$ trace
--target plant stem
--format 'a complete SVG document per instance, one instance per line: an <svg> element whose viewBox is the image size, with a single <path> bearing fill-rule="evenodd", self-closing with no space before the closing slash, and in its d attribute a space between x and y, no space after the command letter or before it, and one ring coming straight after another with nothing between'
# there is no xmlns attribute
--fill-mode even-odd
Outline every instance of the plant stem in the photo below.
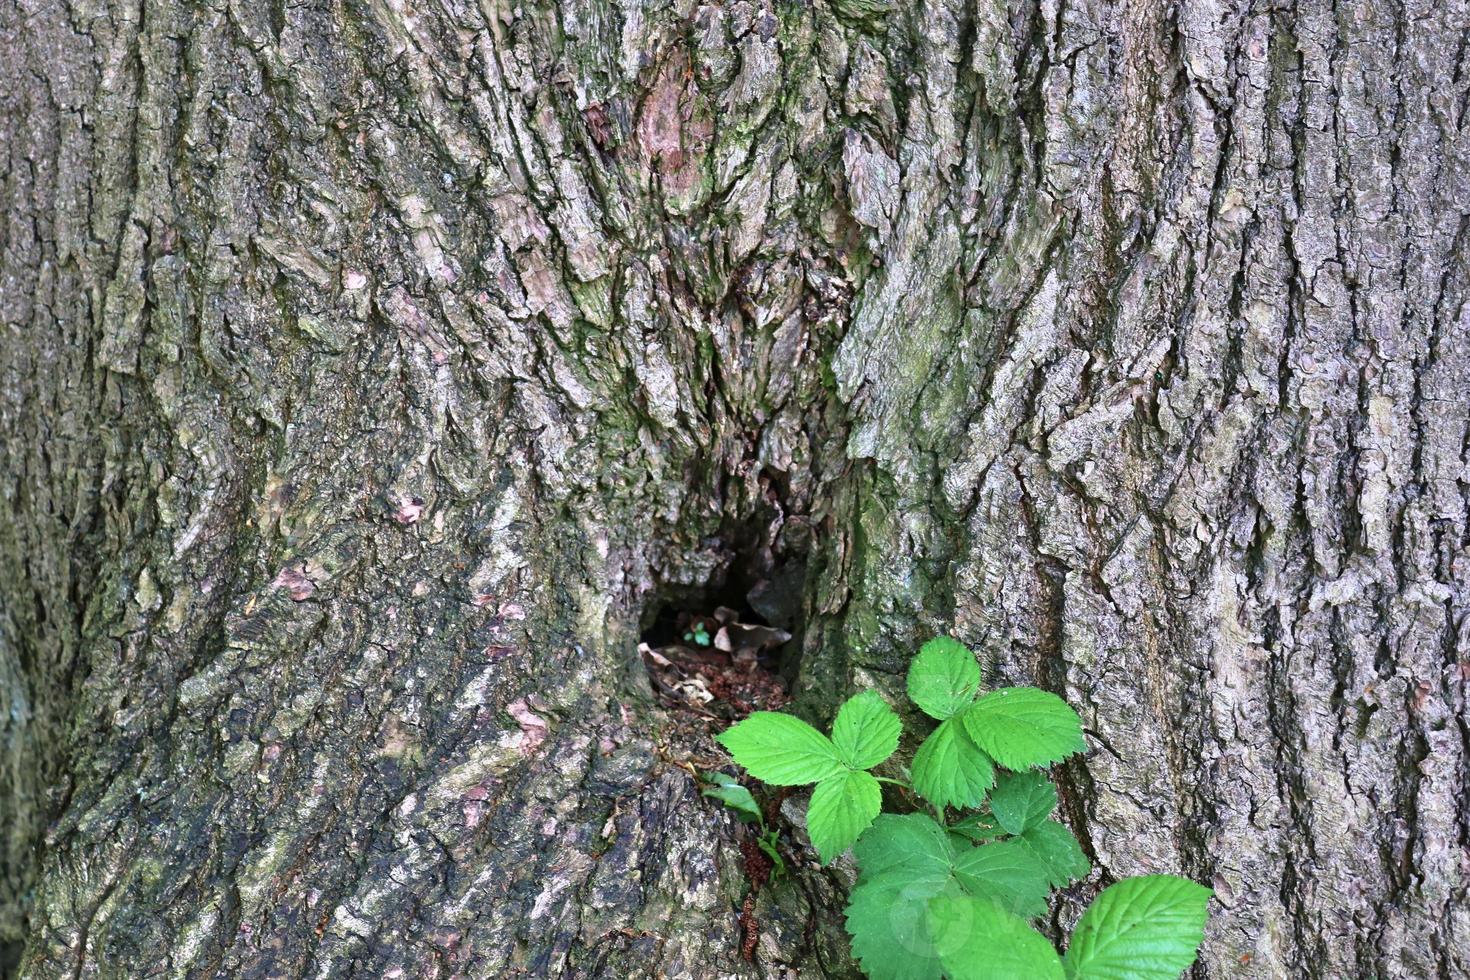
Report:
<svg viewBox="0 0 1470 980"><path fill-rule="evenodd" d="M879 781L889 783L900 787L914 793L913 787L908 783L904 781L892 778L874 775L874 778Z"/></svg>

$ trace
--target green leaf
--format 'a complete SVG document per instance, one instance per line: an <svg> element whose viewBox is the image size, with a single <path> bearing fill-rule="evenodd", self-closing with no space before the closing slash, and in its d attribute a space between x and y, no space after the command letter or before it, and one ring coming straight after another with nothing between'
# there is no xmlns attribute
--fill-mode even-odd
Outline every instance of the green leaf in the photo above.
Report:
<svg viewBox="0 0 1470 980"><path fill-rule="evenodd" d="M881 814L854 845L854 855L860 868L860 880L869 881L897 870L910 882L931 881L940 883L950 878L954 847L943 827L927 815L914 813L901 815Z"/></svg>
<svg viewBox="0 0 1470 980"><path fill-rule="evenodd" d="M763 823L763 814L757 802L749 790L733 777L721 772L707 772L702 777L710 785L701 792L703 796L719 800L732 810L741 821L748 823Z"/></svg>
<svg viewBox="0 0 1470 980"><path fill-rule="evenodd" d="M1049 887L1046 871L1036 860L1027 846L1015 840L1006 840L981 845L960 856L954 865L955 876L966 891L976 896L991 899L1010 912L1029 918L1045 914Z"/></svg>
<svg viewBox="0 0 1470 980"><path fill-rule="evenodd" d="M1057 792L1045 773L1034 771L1019 773L1001 773L990 798L990 807L1001 826L1009 833L1019 835L1048 817L1057 804Z"/></svg>
<svg viewBox="0 0 1470 980"><path fill-rule="evenodd" d="M1029 687L1016 687L992 691L975 702L963 715L965 726L974 741L1002 766L1016 770L1048 765L1084 749L1080 718L1061 698L1049 692Z"/></svg>
<svg viewBox="0 0 1470 980"><path fill-rule="evenodd" d="M1068 972L1078 980L1171 980L1190 967L1202 940L1211 890L1188 880L1166 874L1125 879L1104 890L1085 912L1074 931L1066 957Z"/></svg>
<svg viewBox="0 0 1470 980"><path fill-rule="evenodd" d="M1046 820L1027 829L1018 840L1028 846L1046 872L1049 882L1053 887L1060 888L1087 876L1091 872L1091 867L1076 838L1068 828L1054 820Z"/></svg>
<svg viewBox="0 0 1470 980"><path fill-rule="evenodd" d="M985 812L969 815L950 827L950 831L973 842L984 842L1004 836L1005 832L996 820L993 814Z"/></svg>
<svg viewBox="0 0 1470 980"><path fill-rule="evenodd" d="M845 770L820 782L812 793L807 815L808 834L824 865L829 863L852 845L872 823L881 810L881 788L872 775L864 771Z"/></svg>
<svg viewBox="0 0 1470 980"><path fill-rule="evenodd" d="M788 714L760 711L721 733L717 739L751 775L769 784L780 786L798 785L820 781L843 771L845 767L834 744L809 724Z"/></svg>
<svg viewBox="0 0 1470 980"><path fill-rule="evenodd" d="M929 902L928 929L947 976L953 980L1064 980L1063 963L1049 941L1023 921L991 902L981 898L942 896Z"/></svg>
<svg viewBox="0 0 1470 980"><path fill-rule="evenodd" d="M757 843L760 849L772 861L772 878L780 878L786 873L786 865L776 845L778 834L774 831L768 831L757 837Z"/></svg>
<svg viewBox="0 0 1470 980"><path fill-rule="evenodd" d="M929 926L928 905L931 898L946 890L956 890L947 878L941 881L911 882L896 874L859 884L851 893L846 909L846 928L852 939L852 953L860 962L864 973L872 980L939 980L942 974L941 962Z"/></svg>
<svg viewBox="0 0 1470 980"><path fill-rule="evenodd" d="M855 769L869 769L884 761L896 750L903 725L898 716L876 692L866 691L851 697L839 710L832 729L832 740L844 762Z"/></svg>
<svg viewBox="0 0 1470 980"><path fill-rule="evenodd" d="M973 701L980 684L980 670L972 652L950 637L936 637L925 644L911 663L907 679L908 695L924 712L939 720L945 720L961 711Z"/></svg>
<svg viewBox="0 0 1470 980"><path fill-rule="evenodd" d="M991 760L969 737L960 719L948 719L926 738L913 759L912 776L915 790L936 806L977 807L984 801L986 793L995 782L995 771Z"/></svg>

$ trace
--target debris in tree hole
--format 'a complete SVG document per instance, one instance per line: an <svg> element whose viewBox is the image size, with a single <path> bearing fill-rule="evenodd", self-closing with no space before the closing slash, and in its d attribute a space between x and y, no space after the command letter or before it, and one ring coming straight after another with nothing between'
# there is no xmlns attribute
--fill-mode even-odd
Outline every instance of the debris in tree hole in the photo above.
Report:
<svg viewBox="0 0 1470 980"><path fill-rule="evenodd" d="M710 616L687 611L679 615L673 640L656 647L642 642L638 648L655 689L667 706L721 721L737 720L757 710L776 710L788 701L784 683L776 671L774 651L792 638L788 632L761 624L740 622L740 613L721 605Z"/></svg>

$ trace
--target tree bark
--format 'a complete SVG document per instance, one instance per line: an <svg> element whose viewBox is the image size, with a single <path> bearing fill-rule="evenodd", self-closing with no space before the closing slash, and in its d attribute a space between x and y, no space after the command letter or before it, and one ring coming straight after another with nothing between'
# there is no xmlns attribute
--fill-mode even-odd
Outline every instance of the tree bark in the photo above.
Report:
<svg viewBox="0 0 1470 980"><path fill-rule="evenodd" d="M721 764L708 742L684 737L652 699L635 651L641 625L658 604L781 573L799 593L797 709L819 723L854 686L899 692L909 652L942 630L984 652L992 681L1047 685L1081 709L1091 751L1060 774L1064 808L1098 870L1056 903L1061 928L1113 877L1177 871L1216 888L1201 977L1470 977L1470 732L1466 715L1470 393L1470 4L1446 3L1032 2L677 2L23 0L0 11L0 436L0 833L0 943L19 977L850 977L840 913L844 877L794 853L794 875L758 894L759 948L742 957L740 828L700 798L686 768Z"/></svg>

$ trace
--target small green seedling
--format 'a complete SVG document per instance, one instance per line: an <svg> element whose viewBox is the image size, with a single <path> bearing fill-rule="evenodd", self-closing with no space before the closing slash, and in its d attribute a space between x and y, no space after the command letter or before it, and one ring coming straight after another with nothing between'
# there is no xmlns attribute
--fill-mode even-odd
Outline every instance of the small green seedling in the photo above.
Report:
<svg viewBox="0 0 1470 980"><path fill-rule="evenodd" d="M902 730L900 718L876 692L860 692L840 707L829 737L792 715L759 711L719 735L719 740L752 776L779 787L816 783L807 808L807 831L824 865L852 847L860 870L845 913L854 953L872 980L1172 980L1193 963L1203 935L1210 890L1186 879L1163 874L1129 878L1104 889L1080 918L1063 957L1031 923L1046 913L1049 892L1086 877L1092 869L1072 831L1052 817L1058 794L1042 769L1085 749L1079 716L1060 697L1033 687L998 688L980 696L980 670L971 650L943 636L924 645L910 666L907 688L910 699L938 723L914 755L910 782L870 773L896 750ZM894 783L928 801L934 813L883 814L880 782ZM739 811L750 792L729 779L714 794Z"/></svg>
<svg viewBox="0 0 1470 980"><path fill-rule="evenodd" d="M712 639L703 620L694 622L683 635L683 639L687 642L692 642L699 646L706 647L711 645Z"/></svg>
<svg viewBox="0 0 1470 980"><path fill-rule="evenodd" d="M767 826L762 810L749 790L733 777L721 772L715 771L702 774L702 778L709 785L701 792L704 796L720 800L744 823L758 826L757 846L772 861L772 877L780 877L785 871L785 863L777 849L778 831Z"/></svg>

